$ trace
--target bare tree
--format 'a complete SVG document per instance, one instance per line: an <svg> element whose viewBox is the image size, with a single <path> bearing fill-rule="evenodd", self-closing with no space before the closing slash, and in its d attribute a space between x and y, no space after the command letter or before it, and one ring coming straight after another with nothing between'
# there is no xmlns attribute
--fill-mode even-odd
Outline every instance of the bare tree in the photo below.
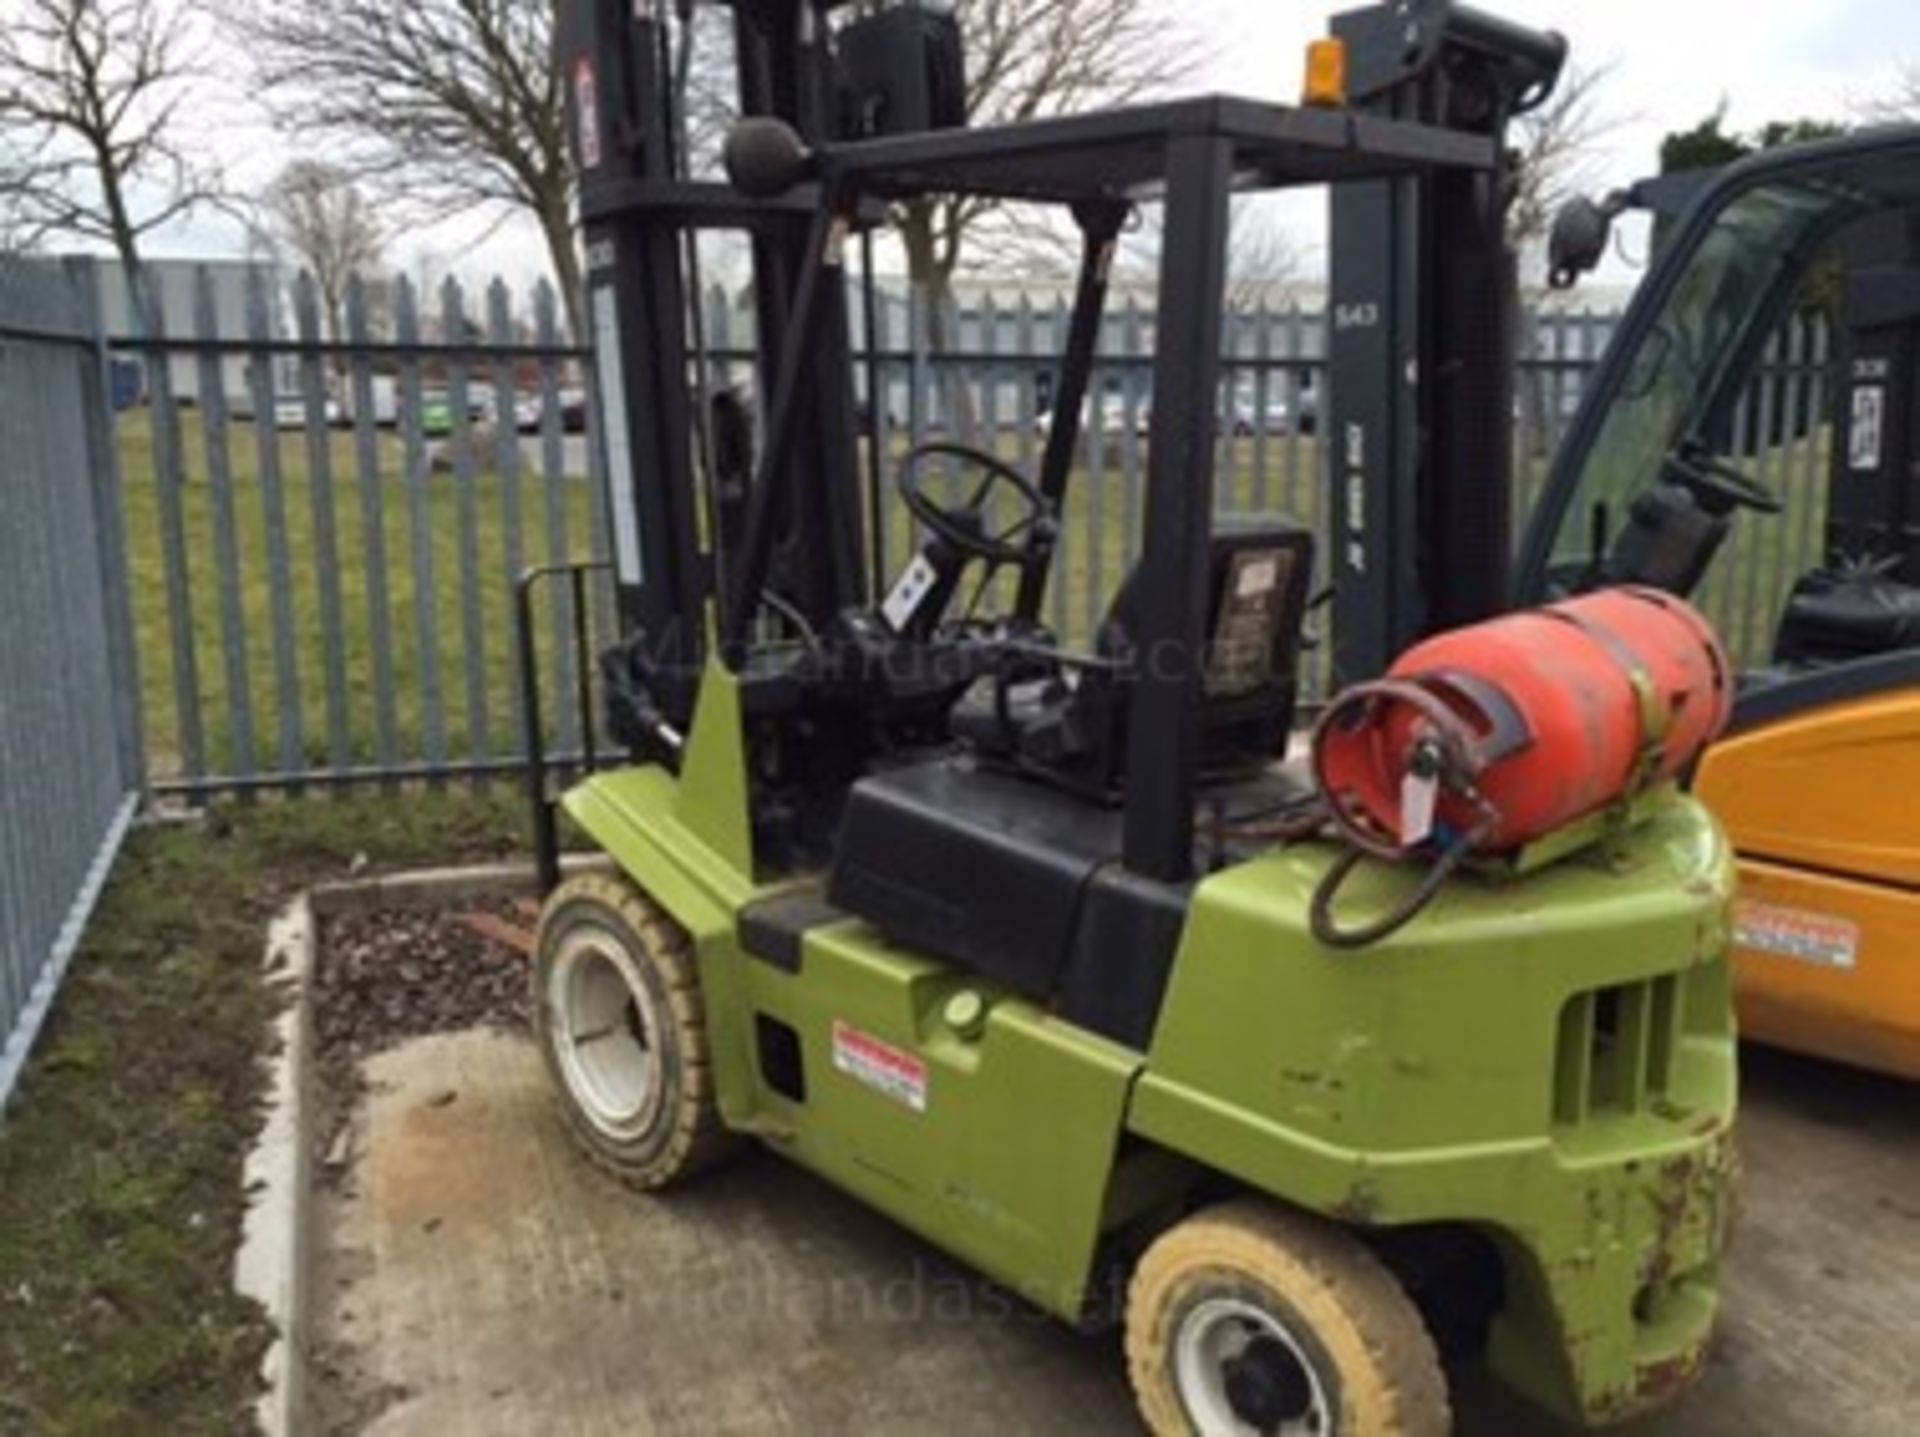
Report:
<svg viewBox="0 0 1920 1437"><path fill-rule="evenodd" d="M261 201L271 239L311 274L318 289L330 337L338 340L344 335L344 312L348 281L353 274L374 268L381 260L384 243L382 228L354 177L343 168L320 161L297 160L284 167Z"/></svg>
<svg viewBox="0 0 1920 1437"><path fill-rule="evenodd" d="M181 131L182 108L195 92L197 58L186 12L171 0L16 0L0 33L0 135L19 160L8 182L16 221L31 235L58 233L106 242L114 248L132 282L138 280L140 239L217 194L218 175L190 152ZM135 196L158 195L157 203L143 204Z"/></svg>
<svg viewBox="0 0 1920 1437"><path fill-rule="evenodd" d="M1192 73L1204 56L1203 48L1170 18L1172 11L1146 0L959 0L956 11L968 45L967 105L970 122L981 125L1022 121L1134 100L1169 87ZM1006 211L1002 202L987 198L950 196L919 199L897 206L893 218L906 254L910 279L931 299L932 340L937 347L956 272L961 268L968 238Z"/></svg>
<svg viewBox="0 0 1920 1437"><path fill-rule="evenodd" d="M567 148L564 95L554 56L553 0L338 0L223 0L228 22L255 60L258 78L281 125L309 141L323 135L337 144L336 163L424 217L443 218L480 209L529 214L541 232L576 335L580 332L581 264L571 214L573 179Z"/></svg>
<svg viewBox="0 0 1920 1437"><path fill-rule="evenodd" d="M1300 277L1305 267L1301 244L1279 214L1259 202L1266 196L1246 196L1235 201L1230 214L1227 247L1228 268L1225 301L1230 312L1250 312L1279 289ZM1142 211L1138 225L1123 234L1117 266L1126 278L1150 285L1157 281L1164 234L1164 208L1157 206Z"/></svg>
<svg viewBox="0 0 1920 1437"><path fill-rule="evenodd" d="M25 213L21 191L31 169L0 133L0 254L21 252L33 248L35 237L32 222Z"/></svg>
<svg viewBox="0 0 1920 1437"><path fill-rule="evenodd" d="M1515 249L1523 251L1543 240L1562 201L1591 184L1596 152L1604 139L1634 117L1608 110L1601 93L1617 67L1611 63L1593 68L1569 67L1548 102L1516 120L1512 131L1514 167L1506 214L1507 238Z"/></svg>
<svg viewBox="0 0 1920 1437"><path fill-rule="evenodd" d="M1860 122L1868 124L1910 122L1920 118L1920 61L1902 58L1895 61L1891 77L1882 87L1854 100L1849 107Z"/></svg>
<svg viewBox="0 0 1920 1437"><path fill-rule="evenodd" d="M1294 234L1274 215L1264 211L1245 199L1234 206L1229 239L1227 305L1234 312L1251 312L1281 287L1299 278L1303 267L1301 248Z"/></svg>

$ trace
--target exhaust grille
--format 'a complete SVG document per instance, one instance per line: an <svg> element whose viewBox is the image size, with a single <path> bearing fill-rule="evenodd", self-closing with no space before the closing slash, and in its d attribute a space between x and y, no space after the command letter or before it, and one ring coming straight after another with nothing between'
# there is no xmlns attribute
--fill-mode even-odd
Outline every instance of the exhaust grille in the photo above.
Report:
<svg viewBox="0 0 1920 1437"><path fill-rule="evenodd" d="M1639 1113L1668 1090L1681 1022L1680 975L1671 975L1593 990L1573 996L1561 1011L1553 1099L1556 1124L1577 1125L1599 1115Z"/></svg>

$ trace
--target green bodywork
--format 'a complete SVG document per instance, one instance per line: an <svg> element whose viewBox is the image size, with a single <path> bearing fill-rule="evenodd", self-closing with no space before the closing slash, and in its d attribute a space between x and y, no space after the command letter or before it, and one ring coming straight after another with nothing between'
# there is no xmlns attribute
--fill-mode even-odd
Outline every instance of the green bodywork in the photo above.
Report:
<svg viewBox="0 0 1920 1437"><path fill-rule="evenodd" d="M1438 1224L1473 1228L1497 1248L1505 1284L1488 1358L1503 1379L1569 1418L1610 1422L1663 1403L1697 1371L1714 1315L1736 1081L1726 942L1734 869L1717 825L1697 803L1676 793L1654 799L1649 817L1606 842L1524 877L1463 876L1398 937L1356 954L1323 950L1306 927L1310 895L1337 851L1317 842L1270 852L1198 883L1157 1028L1144 1054L1091 1034L968 972L897 948L853 918L807 932L798 976L744 954L735 927L742 906L779 890L754 880L737 701L731 679L717 669L706 681L680 778L647 766L595 776L565 798L572 819L689 932L698 952L723 1116L1065 1319L1099 1317L1114 1259L1205 1191L1237 1184L1366 1229ZM755 1014L785 1023L800 1037L806 1101L782 1095L760 1070ZM1355 879L1342 902L1350 918L1385 909L1411 879L1382 869Z"/></svg>

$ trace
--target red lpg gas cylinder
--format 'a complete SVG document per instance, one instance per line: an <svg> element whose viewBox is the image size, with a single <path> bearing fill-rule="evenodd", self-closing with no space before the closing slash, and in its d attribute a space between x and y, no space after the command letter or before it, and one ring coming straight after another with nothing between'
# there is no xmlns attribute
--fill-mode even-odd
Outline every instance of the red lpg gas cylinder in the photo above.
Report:
<svg viewBox="0 0 1920 1437"><path fill-rule="evenodd" d="M1466 844L1481 853L1505 853L1684 770L1727 723L1734 698L1729 661L1710 624L1686 602L1661 591L1623 586L1432 637L1405 652L1382 681L1354 686L1335 699L1314 735L1314 776L1340 828L1366 850L1398 857L1428 840Z"/></svg>

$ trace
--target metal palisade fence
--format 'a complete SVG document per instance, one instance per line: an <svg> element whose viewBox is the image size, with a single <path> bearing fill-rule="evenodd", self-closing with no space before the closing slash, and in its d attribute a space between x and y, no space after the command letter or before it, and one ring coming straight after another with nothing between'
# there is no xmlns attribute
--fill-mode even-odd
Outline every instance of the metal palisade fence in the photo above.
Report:
<svg viewBox="0 0 1920 1437"><path fill-rule="evenodd" d="M184 331L148 313L143 334L115 336L115 352L138 356L144 393L118 420L128 478L127 509L154 790L191 798L352 785L483 780L515 769L524 753L512 618L513 582L528 565L580 559L604 550L597 446L590 442L585 357L565 341L554 295L543 287L521 313L501 283L474 299L451 281L429 298L403 278L388 285L352 280L331 309L306 276L283 289L263 266L233 275L202 268L192 278L190 323ZM565 595L554 605L543 682L571 691L573 653ZM562 748L577 746L570 707L559 716Z"/></svg>
<svg viewBox="0 0 1920 1437"><path fill-rule="evenodd" d="M362 784L484 782L520 768L526 751L512 620L514 578L527 566L606 557L606 538L589 357L564 341L554 296L543 288L522 306L498 282L476 296L450 282L428 297L406 283L354 282L332 307L305 278L283 286L267 268L194 272L166 325L158 313L114 339L115 351L139 359L143 393L117 420L149 763L157 792L193 798ZM878 419L890 460L931 436L961 439L1031 468L1044 445L1065 300L1026 294L983 297L934 322L926 306L892 294L875 317L878 351L858 364L860 403ZM1279 513L1324 531L1325 317L1307 309L1255 305L1230 318L1218 437L1218 502L1223 513ZM1153 336L1151 303L1123 296L1109 310L1059 553L1050 620L1068 643L1084 644L1139 550ZM1706 599L1744 659L1764 658L1775 606L1791 574L1817 563L1828 425L1825 340L1815 325L1782 334L1736 425L1761 476L1791 496L1787 540L1747 525L1734 561L1717 569ZM1516 403L1515 507L1523 521L1613 323L1612 315L1536 313L1527 320ZM534 654L551 719L547 742L564 756L579 749L570 597L554 588ZM751 315L717 289L702 304L707 389L731 386L754 406ZM915 536L889 493L874 560L889 575L906 560ZM613 639L610 593L599 584L588 603L595 641ZM1326 643L1310 657L1309 696L1325 693Z"/></svg>
<svg viewBox="0 0 1920 1437"><path fill-rule="evenodd" d="M142 783L139 719L105 352L99 341L91 266L0 259L0 1109L5 1105L136 806Z"/></svg>

